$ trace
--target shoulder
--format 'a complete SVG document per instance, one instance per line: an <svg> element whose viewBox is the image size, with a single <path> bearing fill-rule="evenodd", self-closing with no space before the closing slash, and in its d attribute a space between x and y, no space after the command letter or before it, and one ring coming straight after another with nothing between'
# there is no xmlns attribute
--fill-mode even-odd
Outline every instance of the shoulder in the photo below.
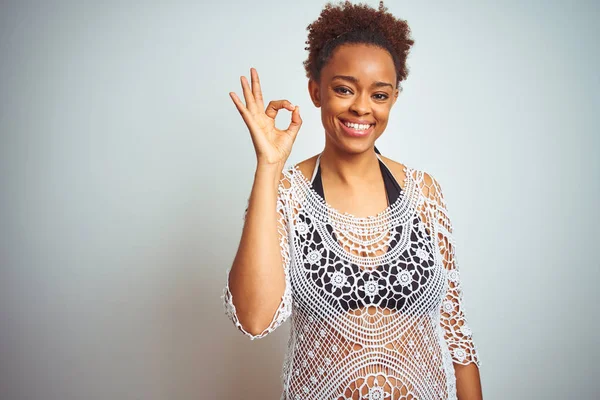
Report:
<svg viewBox="0 0 600 400"><path fill-rule="evenodd" d="M294 165L290 164L286 164L280 173L279 184L280 192L282 189L289 190L293 185L294 179L294 175L300 173L309 181L312 174L312 172L316 164L318 154Z"/></svg>
<svg viewBox="0 0 600 400"><path fill-rule="evenodd" d="M427 172L423 170L419 170L417 174L418 176L417 181L422 193L425 198L442 206L445 207L446 205L442 190L442 187L439 181L431 172Z"/></svg>
<svg viewBox="0 0 600 400"><path fill-rule="evenodd" d="M443 197L442 194L441 186L438 180L430 173L425 171L421 171L422 179L422 189L424 196L432 200L439 201Z"/></svg>
<svg viewBox="0 0 600 400"><path fill-rule="evenodd" d="M280 174L279 183L279 191L289 192L294 184L294 175L297 175L299 173L303 175L306 180L309 180L312 175L314 167L315 167L318 154L313 156L294 165L288 164L284 167Z"/></svg>
<svg viewBox="0 0 600 400"><path fill-rule="evenodd" d="M406 178L406 173L410 174L412 179L416 182L422 194L425 198L439 202L443 201L442 190L439 182L432 173L424 170L412 168L386 157L381 154L381 157L398 181L404 181Z"/></svg>
<svg viewBox="0 0 600 400"><path fill-rule="evenodd" d="M316 165L316 161L318 157L319 154L315 154L315 155L302 161L298 162L295 166L304 176L309 181L312 176L313 172Z"/></svg>
<svg viewBox="0 0 600 400"><path fill-rule="evenodd" d="M318 154L313 156L294 165L288 163L281 172L279 184L280 188L286 189L290 189L295 181L294 176L295 175L301 174L305 181L310 181L315 167Z"/></svg>
<svg viewBox="0 0 600 400"><path fill-rule="evenodd" d="M402 187L403 189L406 187L407 173L411 173L412 169L406 165L397 161L391 159L387 157L380 154L381 159L390 171L394 177Z"/></svg>

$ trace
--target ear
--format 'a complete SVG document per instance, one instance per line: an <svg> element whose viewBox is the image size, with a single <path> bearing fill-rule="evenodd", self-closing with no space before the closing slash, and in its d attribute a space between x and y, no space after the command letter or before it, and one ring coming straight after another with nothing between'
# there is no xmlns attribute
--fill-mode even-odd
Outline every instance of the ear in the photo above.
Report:
<svg viewBox="0 0 600 400"><path fill-rule="evenodd" d="M320 85L315 81L309 78L308 87L309 94L314 105L318 108L321 106L320 93Z"/></svg>

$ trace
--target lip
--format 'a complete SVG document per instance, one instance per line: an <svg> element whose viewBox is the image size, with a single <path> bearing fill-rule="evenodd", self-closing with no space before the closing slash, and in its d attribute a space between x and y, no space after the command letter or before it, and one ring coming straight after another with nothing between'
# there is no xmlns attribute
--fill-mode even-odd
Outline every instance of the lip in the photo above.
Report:
<svg viewBox="0 0 600 400"><path fill-rule="evenodd" d="M339 118L341 122L348 122L358 124L367 124L371 125L375 123L365 120L355 120Z"/></svg>
<svg viewBox="0 0 600 400"><path fill-rule="evenodd" d="M343 120L339 119L339 121L343 131L349 136L356 137L364 137L370 135L374 129L375 124L371 124L371 125L368 129L364 130L357 130L349 127L345 125ZM369 122L364 122L364 124L369 124ZM346 121L349 122L355 122L353 121Z"/></svg>

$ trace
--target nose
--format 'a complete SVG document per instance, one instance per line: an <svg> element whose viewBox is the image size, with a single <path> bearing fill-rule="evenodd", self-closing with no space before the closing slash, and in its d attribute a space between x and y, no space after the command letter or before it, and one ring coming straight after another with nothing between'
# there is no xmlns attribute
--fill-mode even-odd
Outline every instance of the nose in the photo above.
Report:
<svg viewBox="0 0 600 400"><path fill-rule="evenodd" d="M349 109L357 115L364 115L370 113L370 102L367 94L361 94L356 96L353 102Z"/></svg>

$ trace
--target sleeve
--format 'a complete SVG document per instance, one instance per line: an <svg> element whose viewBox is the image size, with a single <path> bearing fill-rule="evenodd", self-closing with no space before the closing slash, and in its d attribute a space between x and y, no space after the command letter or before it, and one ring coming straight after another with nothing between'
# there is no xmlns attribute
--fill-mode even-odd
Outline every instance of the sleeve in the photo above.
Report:
<svg viewBox="0 0 600 400"><path fill-rule="evenodd" d="M453 361L459 364L466 365L472 362L480 367L479 356L474 342L471 328L467 322L464 307L463 293L460 280L459 267L457 259L455 241L453 235L453 229L441 187L435 178L431 177L431 184L429 188L429 194L432 206L437 238L442 262L446 271L447 285L447 290L442 302L440 311L441 321L441 327Z"/></svg>
<svg viewBox="0 0 600 400"><path fill-rule="evenodd" d="M292 311L292 301L291 286L289 277L290 253L288 238L287 208L284 199L285 191L283 185L280 183L277 204L278 220L277 227L279 238L279 242L282 259L282 267L284 271L285 279L285 288L279 305L268 327L261 333L254 335L244 329L237 317L236 307L233 303L233 296L229 289L229 274L231 267L226 270L226 281L222 296L223 304L225 313L238 329L252 340L262 338L272 332L288 319ZM247 214L247 206L243 216L244 222Z"/></svg>

